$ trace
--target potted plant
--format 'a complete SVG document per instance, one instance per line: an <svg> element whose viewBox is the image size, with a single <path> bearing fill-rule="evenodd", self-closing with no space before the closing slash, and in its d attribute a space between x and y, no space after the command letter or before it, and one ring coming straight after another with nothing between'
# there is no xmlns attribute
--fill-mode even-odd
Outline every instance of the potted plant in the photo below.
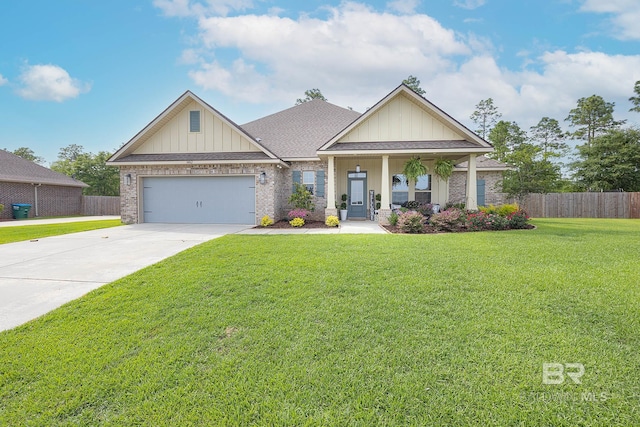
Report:
<svg viewBox="0 0 640 427"><path fill-rule="evenodd" d="M452 175L454 164L452 160L448 160L440 158L435 161L434 166L434 173L438 176L445 181Z"/></svg>
<svg viewBox="0 0 640 427"><path fill-rule="evenodd" d="M340 220L343 221L347 220L347 216L348 212L347 207L347 201L348 195L346 194L342 194L341 198L342 202L340 205Z"/></svg>
<svg viewBox="0 0 640 427"><path fill-rule="evenodd" d="M408 181L416 182L419 177L428 173L428 169L421 161L419 157L413 157L404 163L403 173Z"/></svg>
<svg viewBox="0 0 640 427"><path fill-rule="evenodd" d="M375 209L378 210L381 208L381 193L380 195L379 193L375 195L376 204L375 205Z"/></svg>

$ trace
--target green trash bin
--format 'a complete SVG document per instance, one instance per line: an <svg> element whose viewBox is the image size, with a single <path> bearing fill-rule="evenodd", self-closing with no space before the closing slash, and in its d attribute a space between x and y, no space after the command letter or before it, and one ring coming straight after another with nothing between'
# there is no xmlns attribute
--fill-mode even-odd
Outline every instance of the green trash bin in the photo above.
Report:
<svg viewBox="0 0 640 427"><path fill-rule="evenodd" d="M16 219L24 219L28 218L28 215L31 208L31 204L12 204L13 214L13 218Z"/></svg>

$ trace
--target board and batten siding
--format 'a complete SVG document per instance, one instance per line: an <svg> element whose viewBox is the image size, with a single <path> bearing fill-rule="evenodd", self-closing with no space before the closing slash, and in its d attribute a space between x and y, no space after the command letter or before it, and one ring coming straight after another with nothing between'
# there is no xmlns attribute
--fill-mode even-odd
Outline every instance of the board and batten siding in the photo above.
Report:
<svg viewBox="0 0 640 427"><path fill-rule="evenodd" d="M393 99L342 138L338 142L368 142L391 141L418 141L441 140L464 140L464 137L446 125L428 111L403 95L399 95Z"/></svg>
<svg viewBox="0 0 640 427"><path fill-rule="evenodd" d="M224 122L218 117L202 107L198 102L193 101L139 147L133 154L185 153L210 152L250 152L261 151L246 136ZM190 132L190 111L200 111L200 132Z"/></svg>

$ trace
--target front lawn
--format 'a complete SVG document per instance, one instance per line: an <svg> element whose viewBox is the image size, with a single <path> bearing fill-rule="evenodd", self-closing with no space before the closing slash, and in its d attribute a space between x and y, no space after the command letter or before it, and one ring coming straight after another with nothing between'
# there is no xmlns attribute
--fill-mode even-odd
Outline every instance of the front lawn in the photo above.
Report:
<svg viewBox="0 0 640 427"><path fill-rule="evenodd" d="M427 235L233 235L210 241L106 286L35 321L0 334L0 425L363 425L555 425L640 425L640 262L640 220L534 220L537 230ZM543 363L583 364L582 384L574 384L568 367L562 384L543 384Z"/></svg>
<svg viewBox="0 0 640 427"><path fill-rule="evenodd" d="M121 220L118 219L114 220L104 220L49 224L42 224L18 226L6 227L0 227L0 244L2 244L47 237L72 233L112 227L122 225Z"/></svg>

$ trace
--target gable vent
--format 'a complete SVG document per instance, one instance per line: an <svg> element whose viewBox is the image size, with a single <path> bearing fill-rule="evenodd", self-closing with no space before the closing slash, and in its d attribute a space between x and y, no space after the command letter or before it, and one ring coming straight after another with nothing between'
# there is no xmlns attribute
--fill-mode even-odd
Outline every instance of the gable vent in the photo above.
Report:
<svg viewBox="0 0 640 427"><path fill-rule="evenodd" d="M192 132L200 132L201 126L200 127L201 119L201 113L199 110L189 111L190 124L189 131Z"/></svg>

